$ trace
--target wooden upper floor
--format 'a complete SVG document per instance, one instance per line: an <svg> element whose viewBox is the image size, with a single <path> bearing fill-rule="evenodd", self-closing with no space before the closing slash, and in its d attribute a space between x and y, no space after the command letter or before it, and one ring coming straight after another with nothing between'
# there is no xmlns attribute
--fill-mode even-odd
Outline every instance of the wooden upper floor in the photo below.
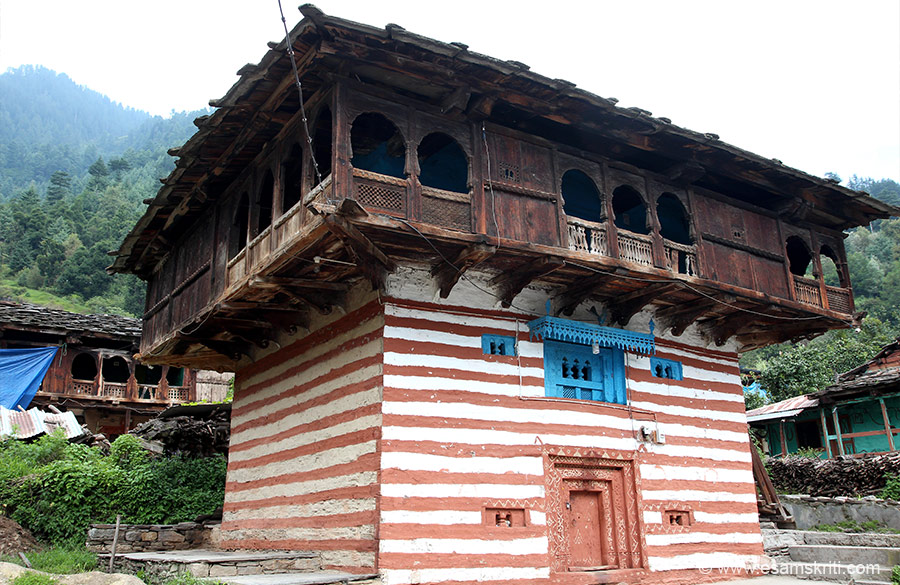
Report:
<svg viewBox="0 0 900 585"><path fill-rule="evenodd" d="M506 307L526 285L537 280L552 287L555 312L566 314L586 298L604 302L613 323L624 325L640 309L653 306L659 322L677 335L696 322L719 344L735 335L745 349L847 325L855 317L842 231L895 211L871 198L725 144L714 135L693 133L641 110L616 108L615 102L574 89L571 84L534 75L525 66L468 53L463 45L437 43L389 25L385 31L325 16L304 5L305 20L291 33L304 91L302 109L283 42L272 47L259 65L242 68L240 80L183 148L170 151L182 157L142 219L125 240L111 269L137 273L149 283L141 352L151 362L229 369L251 344L264 345L282 330L305 326L310 311L328 311L342 303L347 290L362 277L378 288L398 262L427 263L443 297L472 266L493 276L490 285Z"/></svg>

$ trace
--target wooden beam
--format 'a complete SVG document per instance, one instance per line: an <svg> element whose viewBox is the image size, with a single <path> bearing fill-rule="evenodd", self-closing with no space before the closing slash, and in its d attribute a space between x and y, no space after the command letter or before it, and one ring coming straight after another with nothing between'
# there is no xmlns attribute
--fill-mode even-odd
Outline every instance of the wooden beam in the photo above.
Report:
<svg viewBox="0 0 900 585"><path fill-rule="evenodd" d="M680 286L678 283L661 283L657 284L649 284L633 292L610 299L606 304L611 316L611 320L619 325L624 326L629 322L631 318L657 297Z"/></svg>
<svg viewBox="0 0 900 585"><path fill-rule="evenodd" d="M883 398L879 397L879 401L885 429L885 434L887 437L890 451L895 451L895 446L893 438L893 431L887 409Z"/></svg>
<svg viewBox="0 0 900 585"><path fill-rule="evenodd" d="M494 255L498 247L484 244L474 244L463 249L450 264L442 259L430 272L435 279L439 288L441 298L447 298L463 274L470 268L479 264Z"/></svg>
<svg viewBox="0 0 900 585"><path fill-rule="evenodd" d="M342 217L335 214L327 214L323 218L328 229L344 243L345 247L355 260L358 268L370 281L374 290L380 290L383 286L387 272L392 272L396 266L393 261L353 225Z"/></svg>
<svg viewBox="0 0 900 585"><path fill-rule="evenodd" d="M557 296L557 315L564 314L568 316L572 314L575 308L585 300L600 289L611 280L611 275L607 274L600 274L582 280L578 283L566 288L561 294Z"/></svg>
<svg viewBox="0 0 900 585"><path fill-rule="evenodd" d="M564 266L566 262L561 258L553 256L545 256L536 261L530 261L514 269L501 274L491 280L491 284L499 288L499 294L502 306L506 308L510 307L514 298L531 282Z"/></svg>
<svg viewBox="0 0 900 585"><path fill-rule="evenodd" d="M345 291L349 290L349 285L345 283L324 281L315 279L284 277L265 276L258 276L251 279L249 283L251 287L288 288L306 290L335 291Z"/></svg>
<svg viewBox="0 0 900 585"><path fill-rule="evenodd" d="M675 305L656 311L656 317L663 326L669 328L674 336L680 336L688 326L699 319L719 304L719 300L705 297L700 297L698 299Z"/></svg>
<svg viewBox="0 0 900 585"><path fill-rule="evenodd" d="M702 326L708 338L718 346L723 346L730 338L738 333L741 329L749 326L752 321L758 320L757 316L738 310L721 317L705 321Z"/></svg>

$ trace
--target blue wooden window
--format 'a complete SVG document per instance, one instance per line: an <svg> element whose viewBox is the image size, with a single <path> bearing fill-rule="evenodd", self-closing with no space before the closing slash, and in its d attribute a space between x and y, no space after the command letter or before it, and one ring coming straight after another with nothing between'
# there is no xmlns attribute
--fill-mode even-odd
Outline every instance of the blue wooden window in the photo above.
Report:
<svg viewBox="0 0 900 585"><path fill-rule="evenodd" d="M511 336L504 336L489 334L484 334L482 337L482 350L484 354L511 356L516 355L515 350L515 339Z"/></svg>
<svg viewBox="0 0 900 585"><path fill-rule="evenodd" d="M651 368L651 372L654 377L676 380L683 380L682 365L680 362L656 357L650 357Z"/></svg>
<svg viewBox="0 0 900 585"><path fill-rule="evenodd" d="M591 346L557 341L546 340L544 344L544 362L545 392L548 397L568 398L625 404L627 403L624 362L624 352L616 348L603 347L595 354Z"/></svg>

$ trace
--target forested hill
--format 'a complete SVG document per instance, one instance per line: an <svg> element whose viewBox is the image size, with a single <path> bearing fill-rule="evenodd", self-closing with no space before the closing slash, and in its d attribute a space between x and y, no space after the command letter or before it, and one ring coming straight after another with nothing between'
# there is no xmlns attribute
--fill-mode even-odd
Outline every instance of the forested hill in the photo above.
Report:
<svg viewBox="0 0 900 585"><path fill-rule="evenodd" d="M143 307L144 286L136 279L122 276L110 277L104 271L110 260L106 253L117 248L126 233L146 208L141 201L156 194L163 178L174 168L174 159L166 154L166 149L181 145L196 131L192 120L208 111L174 113L167 119L113 103L108 97L74 83L69 77L44 68L27 66L0 74L0 297L52 304L68 310L139 315Z"/></svg>

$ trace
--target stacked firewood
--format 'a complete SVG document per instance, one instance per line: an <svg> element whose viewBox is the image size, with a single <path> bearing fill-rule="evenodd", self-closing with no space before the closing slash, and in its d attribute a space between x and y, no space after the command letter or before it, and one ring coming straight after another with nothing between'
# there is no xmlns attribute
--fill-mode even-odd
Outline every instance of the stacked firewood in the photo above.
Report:
<svg viewBox="0 0 900 585"><path fill-rule="evenodd" d="M166 455L183 455L191 457L206 457L218 454L227 454L230 435L230 411L221 408L203 419L190 416L176 416L165 418L155 418L136 427L131 433L139 438L147 450Z"/></svg>
<svg viewBox="0 0 900 585"><path fill-rule="evenodd" d="M883 489L889 475L900 475L900 453L896 453L850 457L841 457L824 460L808 457L769 458L766 463L770 477L778 491L784 493L801 493L816 496L859 496L878 495Z"/></svg>

